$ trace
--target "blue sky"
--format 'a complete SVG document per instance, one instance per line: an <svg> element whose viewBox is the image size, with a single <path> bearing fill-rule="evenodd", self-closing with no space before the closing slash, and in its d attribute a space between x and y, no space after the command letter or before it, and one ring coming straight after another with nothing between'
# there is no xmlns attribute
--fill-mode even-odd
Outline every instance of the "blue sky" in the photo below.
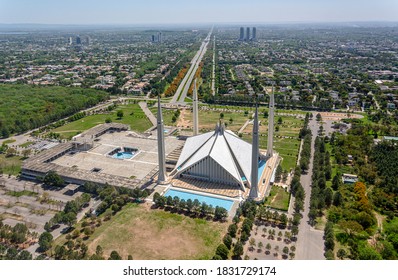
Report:
<svg viewBox="0 0 398 280"><path fill-rule="evenodd" d="M115 24L182 23L257 22L271 23L292 22L336 22L359 21L398 21L398 0L196 0L101 0L0 0L0 23L33 23L56 24Z"/></svg>

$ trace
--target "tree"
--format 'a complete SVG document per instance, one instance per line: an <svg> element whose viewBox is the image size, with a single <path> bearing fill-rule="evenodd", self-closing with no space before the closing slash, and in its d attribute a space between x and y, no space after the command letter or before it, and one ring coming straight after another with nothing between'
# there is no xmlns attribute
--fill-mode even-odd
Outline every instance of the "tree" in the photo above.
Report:
<svg viewBox="0 0 398 280"><path fill-rule="evenodd" d="M70 213L65 214L63 220L64 223L71 227L72 226L76 223L77 219L77 217L76 213L72 212L68 212Z"/></svg>
<svg viewBox="0 0 398 280"><path fill-rule="evenodd" d="M224 113L221 112L220 115L220 119L223 119L224 117Z"/></svg>
<svg viewBox="0 0 398 280"><path fill-rule="evenodd" d="M238 241L235 246L233 252L234 257L239 258L243 253L243 246L241 242L239 241Z"/></svg>
<svg viewBox="0 0 398 280"><path fill-rule="evenodd" d="M112 121L112 119L108 117L108 118L105 119L105 123L111 123Z"/></svg>
<svg viewBox="0 0 398 280"><path fill-rule="evenodd" d="M43 181L43 183L49 186L59 187L63 187L64 183L64 180L54 171L50 171L44 176Z"/></svg>
<svg viewBox="0 0 398 280"><path fill-rule="evenodd" d="M32 254L29 252L25 250L24 250L20 252L18 256L18 259L21 260L32 260Z"/></svg>
<svg viewBox="0 0 398 280"><path fill-rule="evenodd" d="M231 249L232 243L232 237L228 234L227 233L223 239L223 242L226 246L228 249Z"/></svg>
<svg viewBox="0 0 398 280"><path fill-rule="evenodd" d="M236 236L237 229L237 225L235 224L231 224L228 228L228 234L233 238L237 237Z"/></svg>
<svg viewBox="0 0 398 280"><path fill-rule="evenodd" d="M215 255L216 254L217 255L218 255L224 260L228 259L229 250L225 244L221 244L217 247Z"/></svg>
<svg viewBox="0 0 398 280"><path fill-rule="evenodd" d="M278 165L275 173L275 179L278 183L281 179L283 170L281 166L282 165Z"/></svg>
<svg viewBox="0 0 398 280"><path fill-rule="evenodd" d="M283 122L282 117L279 117L278 119L278 123L280 126Z"/></svg>
<svg viewBox="0 0 398 280"><path fill-rule="evenodd" d="M6 152L6 157L11 157L15 155L16 155L17 150L15 148L9 147Z"/></svg>
<svg viewBox="0 0 398 280"><path fill-rule="evenodd" d="M255 244L256 246L256 242L254 238L250 238L249 243L250 246L253 251L254 249Z"/></svg>
<svg viewBox="0 0 398 280"><path fill-rule="evenodd" d="M22 154L24 158L28 158L31 153L31 150L29 149L24 149L22 152Z"/></svg>
<svg viewBox="0 0 398 280"><path fill-rule="evenodd" d="M280 221L283 226L286 226L288 221L287 215L284 213L282 213L279 218Z"/></svg>
<svg viewBox="0 0 398 280"><path fill-rule="evenodd" d="M225 220L228 216L228 212L225 208L217 206L216 205L214 217L217 220Z"/></svg>
<svg viewBox="0 0 398 280"><path fill-rule="evenodd" d="M260 241L259 240L258 246L257 244L259 250L261 251L264 246L262 242Z"/></svg>
<svg viewBox="0 0 398 280"><path fill-rule="evenodd" d="M325 193L325 203L327 207L330 207L333 201L333 191L330 187L326 188Z"/></svg>
<svg viewBox="0 0 398 280"><path fill-rule="evenodd" d="M122 110L118 110L117 113L117 115L118 119L122 119L124 115L123 111Z"/></svg>
<svg viewBox="0 0 398 280"><path fill-rule="evenodd" d="M44 251L46 251L50 249L52 245L53 240L53 236L49 233L48 232L44 232L40 235L39 239L39 243L38 241L41 250Z"/></svg>
<svg viewBox="0 0 398 280"><path fill-rule="evenodd" d="M100 256L101 258L103 255L103 250L101 246L99 244L96 248L96 255Z"/></svg>
<svg viewBox="0 0 398 280"><path fill-rule="evenodd" d="M346 256L347 254L345 250L343 249L339 249L337 252L337 257L341 260L343 260Z"/></svg>
<svg viewBox="0 0 398 280"><path fill-rule="evenodd" d="M118 252L116 251L112 251L109 258L107 259L110 260L122 260L122 259Z"/></svg>
<svg viewBox="0 0 398 280"><path fill-rule="evenodd" d="M286 246L284 247L282 252L286 255L288 255L289 251L289 248Z"/></svg>
<svg viewBox="0 0 398 280"><path fill-rule="evenodd" d="M270 243L267 243L266 246L266 248L268 251L271 250L272 247Z"/></svg>

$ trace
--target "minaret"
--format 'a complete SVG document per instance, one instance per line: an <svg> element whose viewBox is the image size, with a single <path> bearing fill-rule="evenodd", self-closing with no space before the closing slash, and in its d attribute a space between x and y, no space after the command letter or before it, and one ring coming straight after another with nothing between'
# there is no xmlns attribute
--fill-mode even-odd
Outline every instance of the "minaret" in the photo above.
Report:
<svg viewBox="0 0 398 280"><path fill-rule="evenodd" d="M256 199L258 196L258 170L259 148L259 138L258 134L259 132L258 117L258 113L257 104L256 104L254 120L253 125L253 129L252 136L253 134L252 143L252 153L251 174L251 183L249 197L252 199Z"/></svg>
<svg viewBox="0 0 398 280"><path fill-rule="evenodd" d="M268 128L268 135L267 152L266 156L269 158L273 156L273 143L274 123L274 87L272 87L272 91L270 97L269 109Z"/></svg>
<svg viewBox="0 0 398 280"><path fill-rule="evenodd" d="M157 131L158 151L158 162L159 166L158 183L162 184L166 182L166 178L165 159L165 153L164 132L164 128L161 108L160 97L158 94L158 102L157 123Z"/></svg>
<svg viewBox="0 0 398 280"><path fill-rule="evenodd" d="M193 135L195 136L199 134L198 114L198 100L197 93L196 82L197 80L195 79L194 83L193 100Z"/></svg>

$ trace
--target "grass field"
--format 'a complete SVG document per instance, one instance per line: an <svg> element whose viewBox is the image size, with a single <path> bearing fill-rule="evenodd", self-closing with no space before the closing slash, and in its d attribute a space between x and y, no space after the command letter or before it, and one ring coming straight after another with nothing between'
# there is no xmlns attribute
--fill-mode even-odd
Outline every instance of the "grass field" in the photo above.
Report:
<svg viewBox="0 0 398 280"><path fill-rule="evenodd" d="M151 209L146 205L129 204L109 221L103 223L87 241L90 254L94 253L97 245L100 245L104 250L105 255L109 255L112 250L116 250L125 260L130 253L135 260L164 259L211 259L224 234L226 231L227 223L222 224L199 219L194 219L177 214L170 213L162 210Z"/></svg>
<svg viewBox="0 0 398 280"><path fill-rule="evenodd" d="M153 126L139 106L138 104L129 104L125 105L119 106L113 111L108 114L99 114L87 116L81 119L67 124L63 126L57 128L51 131L60 134L62 139L69 139L74 136L99 124L103 124L107 118L110 118L113 122L126 124L130 126L133 131L143 132ZM124 116L120 119L116 116L116 112L120 110L124 111L123 112Z"/></svg>
<svg viewBox="0 0 398 280"><path fill-rule="evenodd" d="M162 108L162 112L164 124L167 126L174 126L177 124L172 122L172 118L176 111L177 110L167 109ZM155 118L157 115L157 107L150 107L150 111L154 114Z"/></svg>
<svg viewBox="0 0 398 280"><path fill-rule="evenodd" d="M209 111L199 110L199 128L201 133L206 132L214 130L215 126L219 121L222 117L220 115L221 111ZM227 124L227 129L231 130L237 133L238 131L249 118L249 115L244 116L244 113L228 112L222 112L224 115L222 121ZM184 119L185 119L186 127L193 127L193 118L191 110L185 110ZM232 117L232 122L229 121Z"/></svg>
<svg viewBox="0 0 398 280"><path fill-rule="evenodd" d="M6 174L15 175L15 176L19 174L21 170L21 168L22 162L21 157L17 156L7 157L3 154L0 154L0 167L2 171L2 173Z"/></svg>
<svg viewBox="0 0 398 280"><path fill-rule="evenodd" d="M266 201L266 205L271 207L272 208L281 210L286 211L288 210L290 197L290 193L286 192L284 188L277 186L273 185L270 194Z"/></svg>

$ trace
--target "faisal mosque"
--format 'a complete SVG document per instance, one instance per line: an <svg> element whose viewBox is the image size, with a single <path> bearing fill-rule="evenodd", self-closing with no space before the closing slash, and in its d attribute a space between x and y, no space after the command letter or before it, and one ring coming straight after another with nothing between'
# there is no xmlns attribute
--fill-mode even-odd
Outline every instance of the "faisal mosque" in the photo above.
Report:
<svg viewBox="0 0 398 280"><path fill-rule="evenodd" d="M169 184L174 188L178 188L224 196L243 199L262 200L272 184L279 158L278 154L273 151L274 109L274 99L273 90L270 95L267 150L259 150L259 129L258 110L256 105L253 121L252 144L240 139L233 131L226 129L222 122L215 124L215 131L199 134L198 103L197 92L195 83L193 95L193 136L187 139L173 171L167 174L166 169L164 146L164 128L160 100L158 102L157 128L159 169L158 184Z"/></svg>

